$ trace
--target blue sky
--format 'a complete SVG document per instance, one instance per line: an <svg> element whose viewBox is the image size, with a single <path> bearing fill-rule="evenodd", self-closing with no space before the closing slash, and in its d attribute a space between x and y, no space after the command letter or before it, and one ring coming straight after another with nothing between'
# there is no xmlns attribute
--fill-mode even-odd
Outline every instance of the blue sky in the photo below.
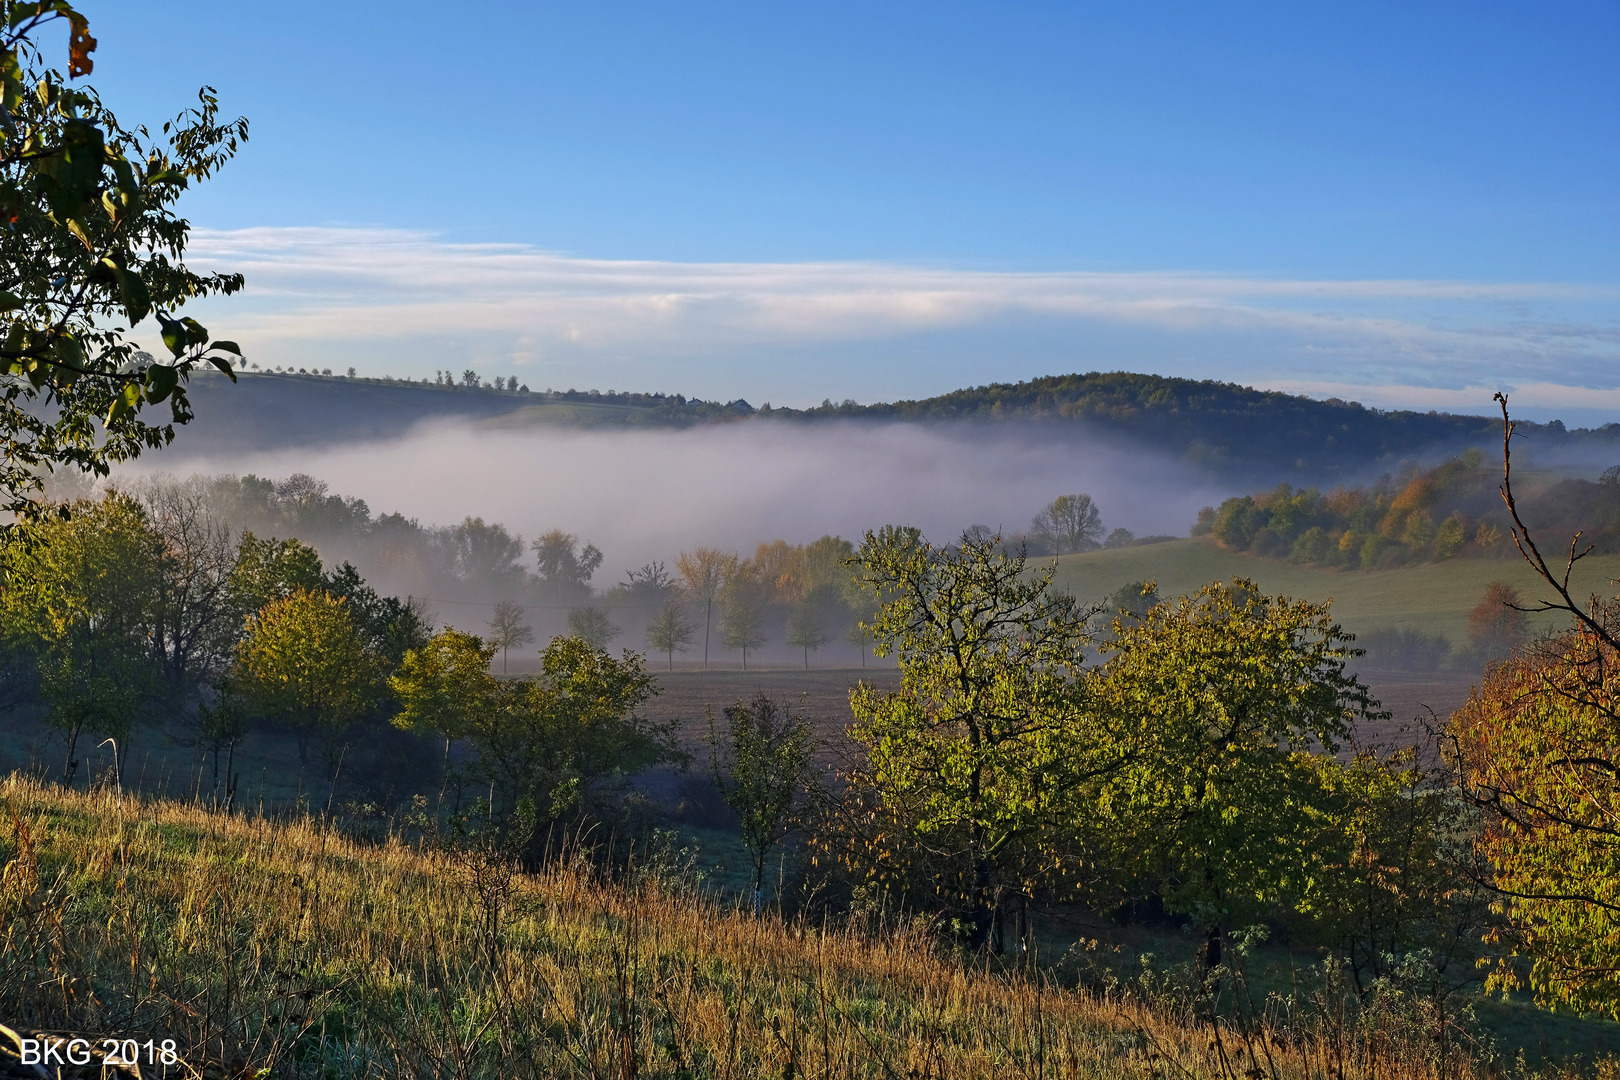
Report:
<svg viewBox="0 0 1620 1080"><path fill-rule="evenodd" d="M1476 4L720 4L86 3L99 46L94 82L126 121L161 119L207 82L253 125L243 156L182 206L200 231L198 256L249 273L249 293L199 314L262 362L417 375L468 366L541 386L655 389L786 403L924 395L967 384L1073 370L1129 368L1413 405L1485 411L1491 388L1514 387L1532 410L1586 422L1620 417L1620 76L1620 7L1612 3Z"/></svg>

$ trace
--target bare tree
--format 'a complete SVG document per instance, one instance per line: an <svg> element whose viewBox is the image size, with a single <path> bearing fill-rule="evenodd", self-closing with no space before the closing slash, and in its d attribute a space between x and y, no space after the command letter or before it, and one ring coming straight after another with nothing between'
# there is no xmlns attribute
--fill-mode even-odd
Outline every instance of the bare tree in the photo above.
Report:
<svg viewBox="0 0 1620 1080"><path fill-rule="evenodd" d="M512 600L500 600L495 606L488 624L489 632L485 640L490 645L501 650L503 662L503 675L507 670L507 653L510 647L520 647L535 641L535 633L524 621L526 609Z"/></svg>
<svg viewBox="0 0 1620 1080"><path fill-rule="evenodd" d="M1060 496L1038 513L1032 521L1031 532L1054 554L1065 554L1088 550L1097 546L1103 531L1100 513L1091 497L1083 493Z"/></svg>

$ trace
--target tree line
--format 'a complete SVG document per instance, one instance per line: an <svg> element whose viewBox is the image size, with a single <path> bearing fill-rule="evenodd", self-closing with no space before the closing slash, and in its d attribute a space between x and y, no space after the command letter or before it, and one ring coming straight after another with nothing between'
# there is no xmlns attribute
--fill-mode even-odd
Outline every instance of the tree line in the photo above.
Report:
<svg viewBox="0 0 1620 1080"><path fill-rule="evenodd" d="M1473 449L1427 470L1411 462L1372 485L1326 491L1283 484L1270 492L1229 498L1218 506L1201 509L1192 535L1209 535L1224 548L1302 564L1348 568L1382 568L1460 558L1517 558L1493 474L1480 451ZM1606 470L1596 481L1569 479L1536 484L1525 493L1527 509L1544 535L1578 532L1604 552L1620 548L1620 468Z"/></svg>

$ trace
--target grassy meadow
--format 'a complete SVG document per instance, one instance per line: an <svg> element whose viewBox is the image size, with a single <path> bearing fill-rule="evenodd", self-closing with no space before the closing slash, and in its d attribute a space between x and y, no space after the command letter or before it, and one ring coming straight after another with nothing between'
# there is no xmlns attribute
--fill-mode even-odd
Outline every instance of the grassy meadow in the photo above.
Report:
<svg viewBox="0 0 1620 1080"><path fill-rule="evenodd" d="M1206 537L1063 556L1058 559L1058 583L1087 601L1103 599L1126 582L1156 579L1161 596L1184 595L1211 581L1241 576L1253 579L1264 592L1317 601L1332 600L1334 617L1353 633L1407 626L1447 636L1454 644L1466 644L1468 613L1478 604L1488 582L1499 579L1516 585L1528 600L1544 595L1548 591L1521 558L1458 559L1391 569L1341 571L1306 567L1262 559L1247 553L1226 551ZM1577 595L1609 592L1608 583L1620 575L1620 554L1589 557L1581 562L1571 582ZM1551 627L1562 623L1547 616L1531 617L1538 627Z"/></svg>
<svg viewBox="0 0 1620 1080"><path fill-rule="evenodd" d="M1208 1026L1209 1000L1177 991L1173 972L1140 969L1126 981L1081 979L1086 964L973 959L941 947L925 926L892 923L872 911L846 922L748 915L693 888L678 859L656 858L609 881L565 855L535 875L515 875L498 858L385 835L360 841L307 818L224 817L183 802L62 791L13 777L0 783L0 938L0 1012L15 1028L176 1039L185 1064L168 1075L315 1077L1005 1077L1194 1078L1248 1076L1307 1080L1500 1076L1466 1039L1437 1046L1397 1015L1367 1016L1311 1005L1315 972L1299 965L1258 1001L1249 1036Z"/></svg>

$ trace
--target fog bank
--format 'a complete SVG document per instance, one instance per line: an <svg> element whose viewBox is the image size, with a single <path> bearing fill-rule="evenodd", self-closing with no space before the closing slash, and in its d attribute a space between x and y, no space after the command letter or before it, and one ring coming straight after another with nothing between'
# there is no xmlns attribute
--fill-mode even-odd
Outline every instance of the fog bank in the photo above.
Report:
<svg viewBox="0 0 1620 1080"><path fill-rule="evenodd" d="M251 473L276 478L303 471L328 482L333 492L364 498L374 513L399 512L428 524L452 524L472 514L532 537L556 527L593 539L606 555L598 586L623 578L624 570L702 544L749 554L757 543L779 538L798 544L831 533L858 540L863 531L888 523L916 524L932 539L948 540L977 522L1011 531L1025 530L1038 509L1060 493L1087 492L1097 500L1106 528L1184 535L1199 509L1231 493L1166 456L1029 429L1015 433L980 425L750 424L679 430L493 430L465 424L434 424L402 438L312 449L186 456L183 433L176 446L133 463L123 474Z"/></svg>

